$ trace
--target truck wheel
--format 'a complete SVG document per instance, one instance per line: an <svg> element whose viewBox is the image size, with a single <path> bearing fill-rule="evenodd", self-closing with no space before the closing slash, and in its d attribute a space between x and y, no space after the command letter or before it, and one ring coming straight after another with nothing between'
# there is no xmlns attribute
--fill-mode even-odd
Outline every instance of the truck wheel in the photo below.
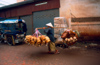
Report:
<svg viewBox="0 0 100 65"><path fill-rule="evenodd" d="M13 42L12 37L8 37L7 39L7 43L12 46L13 44Z"/></svg>

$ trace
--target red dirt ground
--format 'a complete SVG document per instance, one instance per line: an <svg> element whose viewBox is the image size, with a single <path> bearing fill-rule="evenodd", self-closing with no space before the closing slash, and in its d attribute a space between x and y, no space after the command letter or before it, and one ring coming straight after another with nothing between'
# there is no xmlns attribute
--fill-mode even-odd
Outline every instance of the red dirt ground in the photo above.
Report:
<svg viewBox="0 0 100 65"><path fill-rule="evenodd" d="M83 46L72 46L68 48L65 49L57 48L59 50L60 54L48 54L47 51L48 51L47 46L36 47L25 44L22 44L14 46L10 46L7 44L0 43L0 65L100 65L100 48L99 50L97 49L88 49Z"/></svg>

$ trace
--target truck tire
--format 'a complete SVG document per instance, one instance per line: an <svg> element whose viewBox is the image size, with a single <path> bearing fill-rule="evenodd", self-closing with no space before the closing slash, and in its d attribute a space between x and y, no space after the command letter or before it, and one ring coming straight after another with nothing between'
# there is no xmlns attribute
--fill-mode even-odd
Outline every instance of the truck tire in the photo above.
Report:
<svg viewBox="0 0 100 65"><path fill-rule="evenodd" d="M7 39L7 43L11 46L13 45L12 37L9 36Z"/></svg>
<svg viewBox="0 0 100 65"><path fill-rule="evenodd" d="M7 35L7 39L6 37L7 41L7 42L10 46L15 45L14 39L13 35Z"/></svg>

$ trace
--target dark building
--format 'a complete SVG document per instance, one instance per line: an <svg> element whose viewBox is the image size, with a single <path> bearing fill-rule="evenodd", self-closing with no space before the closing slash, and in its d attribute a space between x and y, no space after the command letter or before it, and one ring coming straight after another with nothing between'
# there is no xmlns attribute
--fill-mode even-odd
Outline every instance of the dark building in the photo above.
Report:
<svg viewBox="0 0 100 65"><path fill-rule="evenodd" d="M29 1L25 1L13 4L8 6L2 7L0 9L0 17L8 18L13 19L17 18L18 19L24 19L26 22L28 29L27 35L28 34L33 34L34 29L37 27L41 27L45 26L46 23L51 22L53 23L54 17L59 17L59 10L60 4L59 0L27 0Z"/></svg>

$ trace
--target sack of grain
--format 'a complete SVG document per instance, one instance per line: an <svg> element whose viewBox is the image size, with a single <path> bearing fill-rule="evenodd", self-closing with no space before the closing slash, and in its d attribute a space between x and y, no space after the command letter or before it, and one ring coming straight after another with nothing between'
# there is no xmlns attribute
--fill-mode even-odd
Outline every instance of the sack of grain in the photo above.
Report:
<svg viewBox="0 0 100 65"><path fill-rule="evenodd" d="M67 37L67 32L66 31L62 33L61 38L64 39Z"/></svg>
<svg viewBox="0 0 100 65"><path fill-rule="evenodd" d="M47 39L45 39L46 43L49 43L50 42L50 38L48 36L44 37Z"/></svg>
<svg viewBox="0 0 100 65"><path fill-rule="evenodd" d="M66 41L66 44L71 45L72 45L76 42L78 37L77 35L78 34L74 32L71 30L67 30L69 31L65 30L63 34L61 36L62 39L65 40L64 44Z"/></svg>
<svg viewBox="0 0 100 65"><path fill-rule="evenodd" d="M31 43L31 38L32 36L31 35L28 35L25 37L25 41L27 41L27 43Z"/></svg>
<svg viewBox="0 0 100 65"><path fill-rule="evenodd" d="M50 38L48 36L42 35L37 29L33 35L27 35L25 38L25 42L27 43L31 43L29 44L37 46L44 45L45 45L50 42ZM39 37L39 35L40 35L40 36Z"/></svg>
<svg viewBox="0 0 100 65"><path fill-rule="evenodd" d="M36 43L35 44L36 46L40 46L41 45L41 41L39 37L37 38L36 39Z"/></svg>
<svg viewBox="0 0 100 65"><path fill-rule="evenodd" d="M46 35L41 35L40 38L42 41L46 39L45 36Z"/></svg>
<svg viewBox="0 0 100 65"><path fill-rule="evenodd" d="M35 45L34 44L36 43L37 39L35 36L32 36L31 39L31 44Z"/></svg>

